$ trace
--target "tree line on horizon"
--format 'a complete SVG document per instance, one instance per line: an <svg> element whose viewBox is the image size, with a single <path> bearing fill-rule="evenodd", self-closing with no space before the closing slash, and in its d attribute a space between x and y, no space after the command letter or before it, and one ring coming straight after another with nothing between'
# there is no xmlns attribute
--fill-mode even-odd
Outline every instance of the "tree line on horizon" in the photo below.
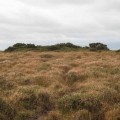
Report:
<svg viewBox="0 0 120 120"><path fill-rule="evenodd" d="M92 51L108 50L110 49L105 44L101 43L97 42L99 43L90 43L89 46L82 47L77 45L75 45L71 43L61 43L53 45L41 46L42 45L29 44L21 43L17 43L12 46L11 46L6 49L5 48L5 52L20 51L27 51L32 50L47 51L55 51L59 50L57 51L61 50L65 51L72 50L79 50L84 49Z"/></svg>

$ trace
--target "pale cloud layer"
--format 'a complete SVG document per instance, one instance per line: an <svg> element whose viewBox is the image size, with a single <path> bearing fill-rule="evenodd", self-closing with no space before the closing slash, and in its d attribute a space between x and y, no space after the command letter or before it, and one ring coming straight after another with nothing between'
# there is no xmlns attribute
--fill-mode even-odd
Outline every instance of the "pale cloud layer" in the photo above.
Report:
<svg viewBox="0 0 120 120"><path fill-rule="evenodd" d="M116 49L120 48L120 0L0 0L0 49L4 49L10 45L19 42L32 43L45 45L47 44L51 44L63 42L71 42L75 44L84 45L82 46L87 45L92 42L102 42L109 45L108 46L113 49Z"/></svg>

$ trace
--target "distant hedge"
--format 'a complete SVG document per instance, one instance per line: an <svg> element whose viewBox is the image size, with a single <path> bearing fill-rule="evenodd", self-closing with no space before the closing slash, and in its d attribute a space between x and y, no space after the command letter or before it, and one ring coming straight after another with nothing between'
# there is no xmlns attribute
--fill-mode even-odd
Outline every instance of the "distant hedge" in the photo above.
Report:
<svg viewBox="0 0 120 120"><path fill-rule="evenodd" d="M15 51L30 50L36 50L47 51L62 50L68 50L69 48L69 50L82 48L82 47L74 45L75 44L69 43L62 43L49 46L41 46L39 45L37 46L33 44L27 44L21 43L17 43L12 46L9 47L4 51L9 52Z"/></svg>
<svg viewBox="0 0 120 120"><path fill-rule="evenodd" d="M90 42L89 47L91 51L102 50L109 50L107 46L108 45L106 45L102 43L91 43Z"/></svg>
<svg viewBox="0 0 120 120"><path fill-rule="evenodd" d="M75 45L71 43L63 43L52 45L45 46L30 44L21 43L17 43L12 46L8 47L5 51L5 52L20 51L28 51L32 50L45 51L54 51L58 50L63 51L78 50L84 49L87 50L95 51L102 50L109 50L107 46L107 45L100 43L90 43L88 48L88 46L83 47Z"/></svg>

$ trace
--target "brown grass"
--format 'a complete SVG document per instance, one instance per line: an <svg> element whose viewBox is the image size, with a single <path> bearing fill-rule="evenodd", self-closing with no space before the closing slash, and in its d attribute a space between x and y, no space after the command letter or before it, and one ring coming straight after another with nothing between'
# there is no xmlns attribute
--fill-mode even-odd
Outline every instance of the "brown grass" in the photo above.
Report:
<svg viewBox="0 0 120 120"><path fill-rule="evenodd" d="M81 51L79 52L26 52L0 53L0 120L33 120L37 119L44 120L103 120L120 120L120 58L120 54L115 52L108 51L104 52L93 52Z"/></svg>

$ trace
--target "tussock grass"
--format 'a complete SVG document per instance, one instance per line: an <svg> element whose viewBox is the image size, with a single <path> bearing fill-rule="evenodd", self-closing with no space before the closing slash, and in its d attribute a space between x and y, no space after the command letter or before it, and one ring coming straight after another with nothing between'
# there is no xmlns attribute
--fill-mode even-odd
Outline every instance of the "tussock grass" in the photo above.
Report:
<svg viewBox="0 0 120 120"><path fill-rule="evenodd" d="M52 52L34 52L16 52L6 53L0 52L0 114L0 120L33 120L37 119L44 120L119 120L120 118L120 68L120 55L118 52L106 51L97 52L81 51L76 51L63 52L61 51L57 52L50 51Z"/></svg>
<svg viewBox="0 0 120 120"><path fill-rule="evenodd" d="M91 120L91 114L88 110L82 109L84 110L81 110L77 112L73 115L73 119L76 120Z"/></svg>
<svg viewBox="0 0 120 120"><path fill-rule="evenodd" d="M14 107L1 98L0 99L0 119L3 120L13 120L16 114L16 111Z"/></svg>

